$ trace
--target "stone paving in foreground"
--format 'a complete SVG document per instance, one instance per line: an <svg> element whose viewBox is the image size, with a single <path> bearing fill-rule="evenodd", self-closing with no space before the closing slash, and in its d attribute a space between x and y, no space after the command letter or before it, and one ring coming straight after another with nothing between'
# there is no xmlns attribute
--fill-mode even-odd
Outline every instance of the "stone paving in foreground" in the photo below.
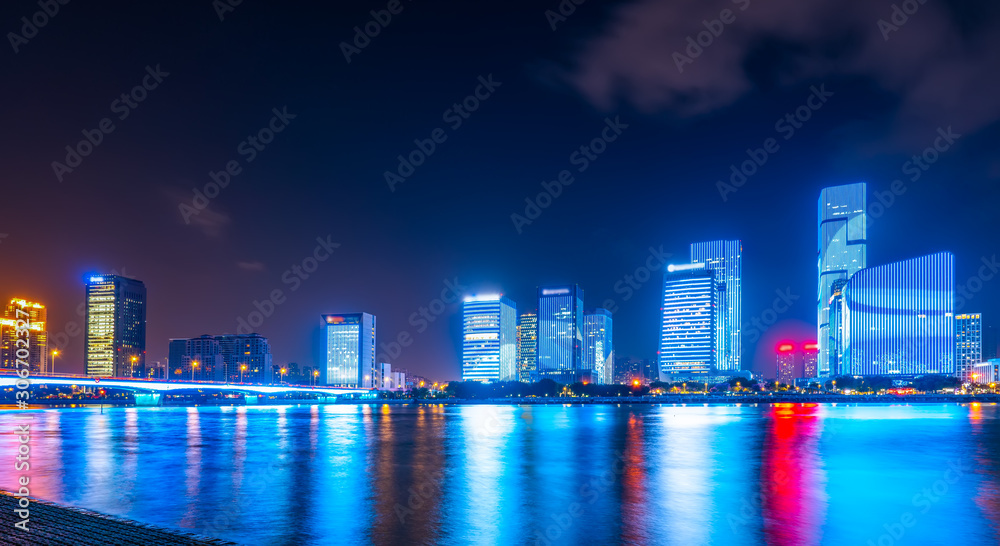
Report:
<svg viewBox="0 0 1000 546"><path fill-rule="evenodd" d="M0 492L0 544L8 545L145 545L149 546L170 545L227 545L235 543L175 531L77 508L72 508L30 498L28 532L13 526L22 519L13 511L18 508L18 498L5 491Z"/></svg>

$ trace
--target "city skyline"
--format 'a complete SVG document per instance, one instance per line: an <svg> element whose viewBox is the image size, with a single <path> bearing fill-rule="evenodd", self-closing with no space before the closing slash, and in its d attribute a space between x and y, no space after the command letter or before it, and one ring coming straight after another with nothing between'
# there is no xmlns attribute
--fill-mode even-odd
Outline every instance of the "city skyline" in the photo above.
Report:
<svg viewBox="0 0 1000 546"><path fill-rule="evenodd" d="M215 0L98 3L63 0L0 2L3 136L0 154L6 211L0 218L0 413L8 423L7 470L0 473L1 544L533 544L724 545L997 543L1000 528L1000 255L993 222L1000 193L1000 3L996 0L511 0L500 3L393 0L288 3Z"/></svg>
<svg viewBox="0 0 1000 546"><path fill-rule="evenodd" d="M943 250L955 253L958 283L977 277L980 266L995 263L996 247L987 238L990 203L997 201L1000 167L990 151L1000 113L971 100L923 101L949 94L947 81L978 81L967 89L990 96L991 84L973 64L943 78L938 64L918 63L905 54L955 40L972 43L978 32L956 33L965 23L997 18L998 7L978 1L975 9L922 5L921 14L886 41L873 22L885 16L867 5L838 23L851 26L861 41L847 52L824 31L794 34L808 46L827 45L847 56L837 67L805 75L788 70L792 59L755 57L746 43L732 56L707 53L664 81L635 80L633 66L602 62L624 50L639 68L670 57L708 14L669 18L677 22L698 19L691 29L675 28L648 48L638 47L613 31L663 17L624 17L643 6L582 7L554 32L541 8L527 3L507 3L490 14L490 22L517 31L526 41L496 52L496 35L437 16L442 5L406 11L362 53L318 73L299 55L318 46L334 52L370 16L362 7L320 7L315 22L244 5L223 20L191 18L204 7L180 2L160 10L135 4L111 17L45 31L13 57L10 78L39 85L8 87L11 127L25 142L7 149L9 173L27 203L47 203L39 224L0 224L0 295L46 303L51 337L66 371L84 371L80 278L112 272L143 280L150 290L147 358L163 361L169 339L237 331L243 321L271 340L278 362L311 362L319 352L314 316L329 309L367 309L381 317L382 342L411 338L393 364L436 377L459 377L461 308L450 292L457 283L472 292L502 291L516 301L530 301L536 286L575 283L585 288L592 305L607 306L618 324L617 354L655 359L657 281L635 281L635 272L662 262L661 251L680 263L691 241L741 240L744 248L743 321L766 316L778 290L794 301L770 328L815 327L816 267L815 201L822 188L864 181L869 187L869 263L888 263ZM106 115L116 128L60 182L51 170ZM447 137L415 172L390 188L384 178L439 126ZM757 332L744 326L744 368L764 372L778 332ZM417 70L409 46L416 28L446 36L465 47L428 50L436 61ZM103 63L105 49L87 39L94 32L134 43L139 56L127 62ZM161 80L122 120L109 104L153 74ZM1000 305L1000 292L988 281L970 295L969 310L983 312L987 325ZM657 97L686 96L689 73L719 100L692 106ZM282 40L259 41L237 32L241 24L279 25ZM483 103L456 128L446 110L477 92ZM570 157L607 130L606 150L585 165ZM806 122L786 123L784 117L820 94L826 99ZM747 32L757 37L772 8L748 9ZM217 92L206 96L186 92L218 69ZM273 122L280 129L262 150L248 143ZM894 81L927 81L926 94L913 96ZM76 85L82 72L100 74L99 85ZM618 72L637 87L617 90L611 83ZM798 11L790 28L817 29ZM52 100L61 89L79 89L72 101ZM328 28L308 38L320 19L339 22ZM262 60L253 71L243 64L247 53ZM735 71L719 64L736 58L747 60ZM176 43L176 33L200 36L195 42ZM359 112L393 121L370 124ZM763 143L773 137L780 149L768 152ZM657 81L677 95L656 93ZM531 222L514 227L513 213ZM606 221L584 219L599 210ZM955 23L928 29L931 20ZM467 61L466 71L446 68Z"/></svg>

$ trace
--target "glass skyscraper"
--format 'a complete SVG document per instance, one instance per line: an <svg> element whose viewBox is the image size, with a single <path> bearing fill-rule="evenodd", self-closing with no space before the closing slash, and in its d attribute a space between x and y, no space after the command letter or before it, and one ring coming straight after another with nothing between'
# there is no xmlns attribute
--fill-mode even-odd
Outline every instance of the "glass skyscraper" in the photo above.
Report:
<svg viewBox="0 0 1000 546"><path fill-rule="evenodd" d="M978 314L962 314L955 316L955 349L956 375L965 382L971 382L974 367L983 361L983 340L982 315Z"/></svg>
<svg viewBox="0 0 1000 546"><path fill-rule="evenodd" d="M844 352L842 360L842 373L849 375L910 376L924 374L955 374L954 256L946 251L934 254L862 270L854 274L845 286L843 296L843 318Z"/></svg>
<svg viewBox="0 0 1000 546"><path fill-rule="evenodd" d="M374 388L377 378L375 351L375 317L367 313L354 313L352 314L334 314L322 315L325 326L326 356L325 364L321 368L324 384L364 388Z"/></svg>
<svg viewBox="0 0 1000 546"><path fill-rule="evenodd" d="M822 189L818 202L818 312L819 376L830 376L832 358L831 353L836 348L830 326L830 308L834 282L838 280L846 280L866 266L867 192L865 182Z"/></svg>
<svg viewBox="0 0 1000 546"><path fill-rule="evenodd" d="M716 368L720 371L737 371L741 369L741 304L742 246L739 240L722 240L691 244L690 251L692 264L704 263L707 269L716 271L715 278L718 289L716 325Z"/></svg>
<svg viewBox="0 0 1000 546"><path fill-rule="evenodd" d="M566 376L579 373L582 367L583 314L583 291L576 285L569 286L538 288L538 373L542 376L549 375Z"/></svg>
<svg viewBox="0 0 1000 546"><path fill-rule="evenodd" d="M463 346L462 359L463 381L474 381L489 382L518 380L517 359L517 318L516 305L509 298L498 295L466 297L463 304Z"/></svg>
<svg viewBox="0 0 1000 546"><path fill-rule="evenodd" d="M517 329L518 341L518 379L523 382L530 382L537 369L538 325L538 321L537 312L527 312L520 315Z"/></svg>
<svg viewBox="0 0 1000 546"><path fill-rule="evenodd" d="M89 276L86 287L85 373L90 376L111 377L143 377L145 365L146 325L146 289L143 282L116 275Z"/></svg>
<svg viewBox="0 0 1000 546"><path fill-rule="evenodd" d="M612 318L610 311L599 308L584 315L583 369L591 371L591 379L597 384L613 384L613 364L614 360Z"/></svg>
<svg viewBox="0 0 1000 546"><path fill-rule="evenodd" d="M664 275L662 298L659 352L659 368L662 373L671 376L707 375L714 372L716 364L716 340L717 298L716 271L706 268L704 264L670 265Z"/></svg>

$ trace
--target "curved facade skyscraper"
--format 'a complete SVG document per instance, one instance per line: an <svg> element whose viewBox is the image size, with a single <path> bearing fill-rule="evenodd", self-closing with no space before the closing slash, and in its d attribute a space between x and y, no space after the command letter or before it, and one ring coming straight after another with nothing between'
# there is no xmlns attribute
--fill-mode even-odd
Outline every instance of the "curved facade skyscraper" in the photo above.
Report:
<svg viewBox="0 0 1000 546"><path fill-rule="evenodd" d="M946 251L934 254L865 269L852 276L845 286L843 294L843 346L842 373L849 375L911 376L925 374L955 374L954 256Z"/></svg>
<svg viewBox="0 0 1000 546"><path fill-rule="evenodd" d="M818 325L817 339L819 346L818 363L820 376L830 376L831 362L835 361L836 344L830 328L830 307L834 283L839 280L847 281L853 275L867 266L867 189L864 182L822 189L818 202Z"/></svg>

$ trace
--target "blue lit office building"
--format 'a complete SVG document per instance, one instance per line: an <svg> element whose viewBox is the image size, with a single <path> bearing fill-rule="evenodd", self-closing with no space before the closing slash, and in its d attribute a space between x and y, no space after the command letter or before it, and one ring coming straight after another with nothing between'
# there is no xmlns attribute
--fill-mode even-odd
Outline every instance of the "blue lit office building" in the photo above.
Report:
<svg viewBox="0 0 1000 546"><path fill-rule="evenodd" d="M865 182L822 189L818 202L818 312L819 376L830 376L832 363L836 360L836 346L830 327L830 308L834 282L841 280L846 280L866 266L867 192Z"/></svg>
<svg viewBox="0 0 1000 546"><path fill-rule="evenodd" d="M538 373L541 378L547 376L557 381L570 382L576 380L582 369L583 317L583 291L576 285L569 286L538 288Z"/></svg>
<svg viewBox="0 0 1000 546"><path fill-rule="evenodd" d="M716 369L721 372L737 371L741 369L741 303L742 249L741 241L737 240L727 241L726 240L690 244L691 264L704 263L706 268L715 271L715 280L718 291L717 300L715 329L716 333Z"/></svg>
<svg viewBox="0 0 1000 546"><path fill-rule="evenodd" d="M658 360L661 373L674 378L708 375L714 373L716 366L716 336L717 300L716 271L706 268L704 264L670 265L664 275Z"/></svg>
<svg viewBox="0 0 1000 546"><path fill-rule="evenodd" d="M351 314L333 314L321 315L324 322L325 356L325 363L321 365L320 371L323 382L327 385L345 386L359 388L374 388L378 376L376 368L375 317L367 313L353 313Z"/></svg>
<svg viewBox="0 0 1000 546"><path fill-rule="evenodd" d="M463 304L463 340L462 365L463 381L489 382L518 380L517 359L517 316L516 305L509 298L498 295L466 297Z"/></svg>
<svg viewBox="0 0 1000 546"><path fill-rule="evenodd" d="M597 384L613 384L613 368L614 356L612 336L612 316L609 310L598 308L584 315L584 324L583 369L591 372L591 381Z"/></svg>
<svg viewBox="0 0 1000 546"><path fill-rule="evenodd" d="M912 376L924 374L955 374L954 256L946 251L930 255L862 270L854 274L843 288L843 344L842 373L852 375Z"/></svg>

